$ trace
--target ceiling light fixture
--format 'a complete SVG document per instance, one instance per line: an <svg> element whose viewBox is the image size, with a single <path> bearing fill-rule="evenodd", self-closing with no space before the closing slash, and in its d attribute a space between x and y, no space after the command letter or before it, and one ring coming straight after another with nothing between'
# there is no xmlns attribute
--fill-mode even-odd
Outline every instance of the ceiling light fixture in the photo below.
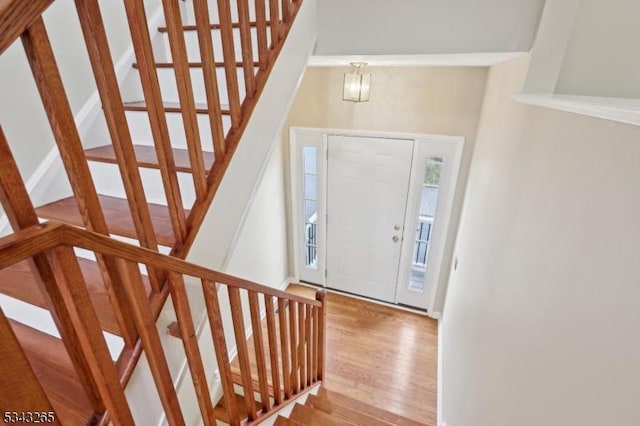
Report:
<svg viewBox="0 0 640 426"><path fill-rule="evenodd" d="M344 77L343 96L343 101L360 102L369 101L370 95L371 74L365 74L360 71L368 64L364 62L352 62L351 65L353 68L351 72L345 73Z"/></svg>

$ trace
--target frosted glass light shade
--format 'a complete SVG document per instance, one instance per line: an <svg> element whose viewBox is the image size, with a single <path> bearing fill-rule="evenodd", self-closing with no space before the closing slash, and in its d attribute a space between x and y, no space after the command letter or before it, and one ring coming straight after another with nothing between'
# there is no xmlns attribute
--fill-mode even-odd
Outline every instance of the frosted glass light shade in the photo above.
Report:
<svg viewBox="0 0 640 426"><path fill-rule="evenodd" d="M360 102L369 101L370 95L371 74L360 74L357 69L356 72L349 73L345 73L344 77L343 98L344 101Z"/></svg>

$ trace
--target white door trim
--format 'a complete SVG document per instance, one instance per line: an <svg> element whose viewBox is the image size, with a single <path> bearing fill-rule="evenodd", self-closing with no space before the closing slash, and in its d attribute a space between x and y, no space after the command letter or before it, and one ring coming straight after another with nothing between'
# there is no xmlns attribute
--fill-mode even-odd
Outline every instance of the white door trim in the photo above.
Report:
<svg viewBox="0 0 640 426"><path fill-rule="evenodd" d="M406 213L402 255L396 292L396 303L401 303L403 298L407 298L409 293L400 286L406 284L409 280L419 206L422 194L422 184L424 172L424 162L426 156L438 156L446 159L442 170L439 194L436 209L427 261L428 265L426 281L433 284L426 287L423 301L411 305L417 308L426 309L430 316L436 317L440 314L433 311L442 270L448 270L444 264L446 239L450 231L450 219L452 211L464 140L460 137L457 142L445 143L438 139L428 138L421 138L416 140L412 168L412 174Z"/></svg>
<svg viewBox="0 0 640 426"><path fill-rule="evenodd" d="M450 217L456 193L458 175L465 141L464 137L457 136L379 131L356 130L327 128L291 127L289 132L290 136L290 159L291 171L290 175L291 193L291 201L290 210L292 221L293 250L294 276L296 280L301 280L300 264L301 260L300 232L297 225L300 215L298 208L300 204L300 192L301 185L299 177L300 166L298 154L299 150L299 135L306 134L322 137L324 141L322 160L320 167L324 178L318 180L319 188L323 189L322 197L326 197L326 149L326 143L328 136L345 136L402 139L407 139L415 141L416 147L421 143L437 143L453 146L453 156L450 185L451 189L445 199L439 201L443 206L443 214L442 227L444 235L442 243L443 249L446 242L446 237L451 231ZM438 292L438 288L442 285L440 273L448 267L442 263L446 257L443 252L434 268L437 268L437 278L429 293L427 309L430 316L438 317L440 313L433 311L435 297ZM322 256L322 266L326 267L326 224L322 223L321 230L323 237L323 247L320 247L318 256ZM326 216L325 206L321 206L326 200L320 201L319 214L324 222ZM407 237L408 230L406 226L403 245L409 241L413 241L413 235ZM322 282L316 283L325 286L326 281L322 270ZM403 250L403 256L405 256L407 250Z"/></svg>

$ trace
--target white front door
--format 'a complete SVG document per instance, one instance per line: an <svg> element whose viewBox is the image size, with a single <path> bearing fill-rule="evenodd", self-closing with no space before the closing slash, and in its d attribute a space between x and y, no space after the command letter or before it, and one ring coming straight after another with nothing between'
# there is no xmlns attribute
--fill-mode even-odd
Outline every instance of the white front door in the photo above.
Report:
<svg viewBox="0 0 640 426"><path fill-rule="evenodd" d="M339 136L328 136L327 210L327 276L326 283L328 287L393 303L395 296L399 268L414 141L410 140Z"/></svg>

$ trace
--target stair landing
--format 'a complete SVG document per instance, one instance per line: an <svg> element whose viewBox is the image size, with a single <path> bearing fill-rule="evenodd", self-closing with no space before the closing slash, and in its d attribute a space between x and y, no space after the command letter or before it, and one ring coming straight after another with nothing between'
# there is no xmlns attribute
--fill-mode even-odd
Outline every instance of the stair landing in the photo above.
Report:
<svg viewBox="0 0 640 426"><path fill-rule="evenodd" d="M273 425L335 426L350 425L385 426L395 425L402 426L414 426L428 424L415 421L388 411L382 408L356 400L340 393L331 391L321 387L316 395L309 394L304 404L296 403L288 416L279 415Z"/></svg>

